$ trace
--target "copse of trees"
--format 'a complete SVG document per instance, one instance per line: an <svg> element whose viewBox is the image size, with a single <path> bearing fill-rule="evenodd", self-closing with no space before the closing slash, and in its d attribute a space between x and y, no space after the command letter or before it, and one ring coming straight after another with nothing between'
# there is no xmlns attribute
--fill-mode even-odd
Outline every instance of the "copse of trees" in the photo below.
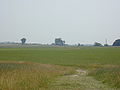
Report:
<svg viewBox="0 0 120 90"><path fill-rule="evenodd" d="M95 41L94 46L102 46L102 44L97 42L96 42Z"/></svg>
<svg viewBox="0 0 120 90"><path fill-rule="evenodd" d="M110 46L108 44L104 44L104 46Z"/></svg>
<svg viewBox="0 0 120 90"><path fill-rule="evenodd" d="M56 38L55 41L55 45L62 46L64 46L65 45L65 41L64 41L60 38Z"/></svg>
<svg viewBox="0 0 120 90"><path fill-rule="evenodd" d="M26 40L26 38L22 38L21 41L22 45L25 44Z"/></svg>
<svg viewBox="0 0 120 90"><path fill-rule="evenodd" d="M120 39L118 39L114 41L113 46L120 46Z"/></svg>
<svg viewBox="0 0 120 90"><path fill-rule="evenodd" d="M51 44L54 45L63 46L67 45L68 47L69 45L64 43L66 42L64 41L60 38L55 38L55 43ZM85 44L85 46L106 46L110 46L112 45L108 45L106 40L106 43L103 45L101 43L97 42L94 43L94 45ZM112 46L120 46L120 39L116 39L118 40L115 40ZM26 42L26 38L22 38L21 40L21 44L24 45ZM84 46L83 44L78 43L77 46L79 47L80 46ZM76 46L76 45L75 44L75 46Z"/></svg>
<svg viewBox="0 0 120 90"><path fill-rule="evenodd" d="M79 42L78 44L78 47L81 46Z"/></svg>

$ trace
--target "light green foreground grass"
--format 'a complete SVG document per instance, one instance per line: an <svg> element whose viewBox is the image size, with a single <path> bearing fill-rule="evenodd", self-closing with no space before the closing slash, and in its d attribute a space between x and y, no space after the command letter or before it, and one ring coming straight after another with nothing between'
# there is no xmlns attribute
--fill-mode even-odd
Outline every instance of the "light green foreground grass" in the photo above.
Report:
<svg viewBox="0 0 120 90"><path fill-rule="evenodd" d="M118 90L116 89L112 89L112 88L105 85L100 82L99 82L93 78L89 76L87 76L88 72L89 71L87 71L80 69L75 70L75 68L68 67L55 65L42 64L38 63L18 62L0 62L0 90Z"/></svg>
<svg viewBox="0 0 120 90"><path fill-rule="evenodd" d="M119 89L120 87L120 48L118 47L83 47L77 48L69 47L59 47L55 48L51 47L49 48L45 47L43 48L1 48L0 51L0 60L3 61L15 61L38 62L48 64L53 64L65 66L71 66L72 68L77 67L85 69L89 71L89 75L91 78L91 76L97 80L98 80L102 83L110 85L110 87L113 87ZM63 75L62 73L57 76L62 75ZM89 78L86 77L85 79L87 78L89 81ZM82 89L75 89L77 90L81 90ZM102 89L96 89L99 90L104 90ZM50 73L51 72L47 73L50 74ZM10 76L12 74L11 72ZM50 80L51 82L50 78L48 81ZM59 79L57 80L62 80L60 79ZM69 82L68 78L66 81L68 80ZM70 82L72 82L71 79ZM59 68L58 71L59 73ZM67 83L66 86L67 88ZM87 90L85 89L84 89L83 90ZM63 80L65 80L64 78ZM73 81L74 83L74 80ZM93 81L94 83L94 80ZM68 85L69 87L69 84ZM99 85L98 86L99 88Z"/></svg>

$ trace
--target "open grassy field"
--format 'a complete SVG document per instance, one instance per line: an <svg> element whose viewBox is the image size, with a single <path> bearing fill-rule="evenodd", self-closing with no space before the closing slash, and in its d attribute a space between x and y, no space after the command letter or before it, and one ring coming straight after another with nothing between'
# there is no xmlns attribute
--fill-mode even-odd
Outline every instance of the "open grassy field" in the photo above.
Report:
<svg viewBox="0 0 120 90"><path fill-rule="evenodd" d="M80 68L87 70L88 70L89 74L88 75L93 77L97 80L99 80L103 83L110 85L112 87L119 89L120 87L120 48L118 47L46 47L38 48L40 47L34 48L36 47L24 48L0 48L0 61L3 62L10 62L9 64L11 65L12 61L13 62L19 61L16 63L21 62L28 62L41 63L53 66L54 68L58 67L54 65L58 65L60 66L56 70L48 68L46 69L44 65L45 71L42 66L42 69L37 66L36 68L40 68L37 70L44 73L48 73L48 76L43 75L43 78L49 76L48 81L50 80L51 82L50 78L55 77L60 75L64 75L65 73L69 74L74 71L75 67ZM20 73L22 73L25 78L26 73L28 76L28 78L30 77L31 79L28 79L32 82L31 80L32 80L36 83L38 83L39 82L39 78L37 78L38 81L34 81L34 79L32 73L36 71L36 69L34 68L27 68L30 67L25 65L21 66L21 64L15 65L15 68L17 68L12 70L12 72L10 71L9 66L9 65L5 63L1 63L0 66L0 72L3 72L3 74L1 74L0 83L4 82L2 81L9 79L7 76L8 75L9 77L9 73L11 76L13 71L14 72L19 72L18 74L22 76ZM19 81L20 76L19 76L14 79ZM50 69L53 73L55 70L55 73L53 74L48 70ZM24 67L28 69L29 70L23 70ZM39 74L37 71L37 74L38 76L35 77L39 77L40 72ZM62 72L62 71L64 67L65 71L66 72ZM0 84L0 87L5 86L2 84ZM33 65L35 64L31 65L29 66L32 67L36 65ZM4 75L5 75L4 80L2 79ZM32 76L29 76L27 73L28 73ZM18 68L21 67L22 69L22 70ZM47 86L46 82L42 82L46 84ZM12 67L14 68L14 66L11 66L10 67ZM6 72L4 72L4 71L7 71L7 75ZM68 66L70 67L72 68L68 68ZM8 67L7 70L6 69L6 67ZM44 85L40 87L44 87ZM17 89L13 89L11 90L15 90ZM11 83L10 86L12 87ZM16 70L21 70L19 71ZM62 73L58 73L59 72L60 72ZM47 80L42 80L45 81ZM32 89L35 90L37 89Z"/></svg>
<svg viewBox="0 0 120 90"><path fill-rule="evenodd" d="M66 48L68 47L64 48L65 47L61 48L62 47L56 48L58 47L54 48L53 47L49 48L0 48L0 60L3 61L28 61L37 62L53 64L66 65L74 65L76 66L83 65L98 64L105 64L120 65L120 48L116 47L89 47L73 48L72 47Z"/></svg>

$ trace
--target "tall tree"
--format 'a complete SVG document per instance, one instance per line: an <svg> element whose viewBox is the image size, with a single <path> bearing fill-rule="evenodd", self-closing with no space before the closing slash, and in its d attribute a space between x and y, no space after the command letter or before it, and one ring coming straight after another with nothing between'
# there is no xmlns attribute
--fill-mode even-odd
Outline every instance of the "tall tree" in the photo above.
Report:
<svg viewBox="0 0 120 90"><path fill-rule="evenodd" d="M23 38L21 39L22 45L25 44L26 40L26 38Z"/></svg>

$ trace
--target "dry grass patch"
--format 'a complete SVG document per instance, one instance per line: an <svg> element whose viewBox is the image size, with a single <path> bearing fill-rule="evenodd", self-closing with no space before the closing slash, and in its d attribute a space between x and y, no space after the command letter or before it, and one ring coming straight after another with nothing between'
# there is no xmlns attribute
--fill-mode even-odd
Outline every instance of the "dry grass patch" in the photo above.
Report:
<svg viewBox="0 0 120 90"><path fill-rule="evenodd" d="M68 67L53 65L45 64L25 62L0 62L0 89L3 90L39 90L37 89L42 90L43 88L47 88L51 82L52 80L53 82L54 78L61 75L70 74L74 72L74 69L70 67Z"/></svg>

